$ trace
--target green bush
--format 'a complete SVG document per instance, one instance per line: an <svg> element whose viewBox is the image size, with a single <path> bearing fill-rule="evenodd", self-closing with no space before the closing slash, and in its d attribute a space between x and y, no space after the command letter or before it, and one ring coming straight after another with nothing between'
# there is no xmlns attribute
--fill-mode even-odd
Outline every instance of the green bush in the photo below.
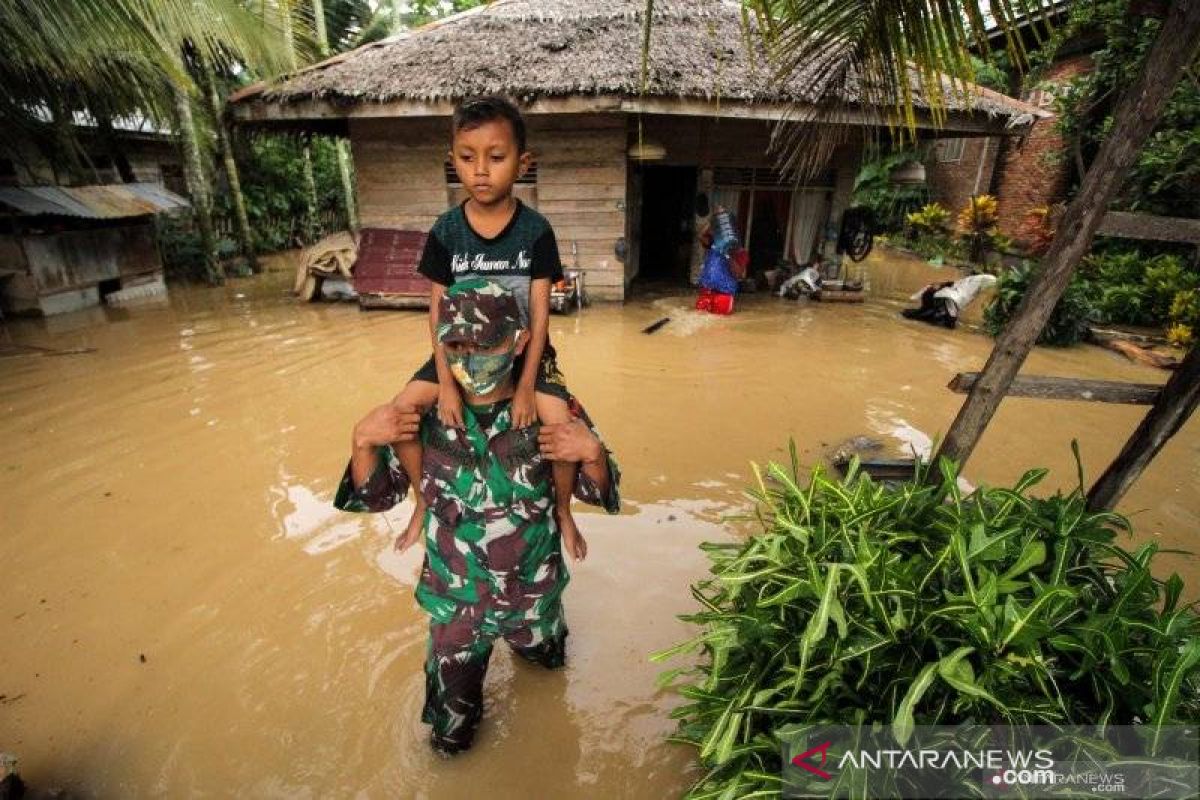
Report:
<svg viewBox="0 0 1200 800"><path fill-rule="evenodd" d="M1186 269L1181 259L1171 255L1160 255L1150 260L1145 269L1145 283L1149 304L1148 310L1157 324L1161 324L1170 312L1172 304L1179 293L1194 289L1200 288L1200 275Z"/></svg>
<svg viewBox="0 0 1200 800"><path fill-rule="evenodd" d="M156 216L156 229L165 275L168 279L182 281L204 281L206 277L203 246L199 234L196 230L189 212L168 213Z"/></svg>
<svg viewBox="0 0 1200 800"><path fill-rule="evenodd" d="M306 232L307 199L303 173L303 143L298 138L280 135L256 135L240 139L237 144L237 155L244 198L255 244L259 252L272 252L308 244L329 232L324 229ZM334 142L326 137L314 137L310 143L319 213L333 210L344 219L345 211ZM216 197L215 214L229 219L233 218L232 200L226 193Z"/></svg>
<svg viewBox="0 0 1200 800"><path fill-rule="evenodd" d="M1155 726L1200 718L1200 625L1190 606L1180 604L1184 584L1176 574L1160 582L1151 573L1154 543L1128 551L1114 543L1115 532L1130 529L1119 514L1086 512L1082 490L1041 498L1029 493L1047 472L1032 469L1010 488L982 488L963 496L955 469L943 463L938 486L925 485L921 478L889 488L852 469L843 481L814 470L806 487L801 482L793 445L790 469L772 463L754 491L758 532L743 543L704 544L714 576L691 587L701 610L681 618L701 628L695 638L652 657L656 660L697 652L698 663L663 673L662 685L675 683L685 702L672 712L680 724L674 740L694 745L707 771L688 796L698 798L776 796L782 767L778 737L795 724L891 723L897 735L913 725L948 725L966 722L1030 725L1142 724Z"/></svg>
<svg viewBox="0 0 1200 800"><path fill-rule="evenodd" d="M891 182L892 174L900 167L913 161L922 162L926 156L922 150L905 148L888 153L871 153L863 163L856 177L852 199L854 205L867 207L872 210L877 230L886 233L898 233L904 228L906 215L929 202L929 192L927 184L898 185Z"/></svg>
<svg viewBox="0 0 1200 800"><path fill-rule="evenodd" d="M1055 346L1066 346L1077 343L1085 335L1088 321L1094 314L1090 286L1081 276L1075 275L1057 304L1039 338L1037 343ZM993 336L998 335L1011 318L1035 275L1037 267L1029 261L1021 266L1001 273L994 297L984 311L984 327Z"/></svg>
<svg viewBox="0 0 1200 800"><path fill-rule="evenodd" d="M1095 302L1097 318L1105 322L1123 324L1141 324L1145 318L1146 293L1143 287L1135 284L1119 284L1102 288Z"/></svg>
<svg viewBox="0 0 1200 800"><path fill-rule="evenodd" d="M1090 286L1094 302L1096 318L1101 321L1111 323L1162 327L1166 321L1176 297L1182 292L1200 287L1200 274L1188 269L1181 257L1170 253L1147 255L1137 251L1116 251L1089 255L1079 270Z"/></svg>

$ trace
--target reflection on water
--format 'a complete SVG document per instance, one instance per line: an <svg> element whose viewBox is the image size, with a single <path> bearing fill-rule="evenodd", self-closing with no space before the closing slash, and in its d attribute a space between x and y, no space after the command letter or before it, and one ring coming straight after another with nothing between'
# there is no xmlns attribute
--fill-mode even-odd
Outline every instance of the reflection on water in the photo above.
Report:
<svg viewBox="0 0 1200 800"><path fill-rule="evenodd" d="M851 436L882 438L890 455L927 450L962 402L944 387L953 372L980 368L990 340L899 320L893 304L826 305L744 296L732 318L696 313L687 296L661 297L551 320L564 371L621 460L627 509L619 518L580 512L592 554L574 572L566 603L571 630L569 668L546 673L497 651L488 680L488 714L476 751L451 762L430 755L421 723L425 619L411 597L421 554L394 554L389 543L410 512L407 504L382 515L341 515L328 505L346 458L350 424L370 405L389 398L427 354L427 325L421 313L361 312L349 305L296 305L287 294L290 273L281 272L218 289L174 289L169 304L6 324L14 342L63 349L92 346L96 352L63 357L23 356L0 360L4 532L0 551L0 751L18 754L27 780L98 796L475 797L663 797L675 794L697 776L690 751L664 742L676 698L658 691L646 655L687 635L675 614L693 610L686 586L707 572L698 542L738 535L738 524L722 521L748 509L749 462L786 458L789 437L808 465ZM1112 458L1145 409L1091 404L1008 400L967 471L974 482L1010 482L1032 465L1051 467L1050 491L1075 480L1069 442L1079 438L1090 475ZM1185 548L1200 528L1200 428L1194 419L1165 449L1127 499L1141 538ZM1026 372L1159 382L1163 375L1096 348L1034 352ZM908 288L873 257L871 286ZM1186 573L1194 596L1196 569L1188 557L1166 562ZM672 321L652 336L639 331L665 315Z"/></svg>

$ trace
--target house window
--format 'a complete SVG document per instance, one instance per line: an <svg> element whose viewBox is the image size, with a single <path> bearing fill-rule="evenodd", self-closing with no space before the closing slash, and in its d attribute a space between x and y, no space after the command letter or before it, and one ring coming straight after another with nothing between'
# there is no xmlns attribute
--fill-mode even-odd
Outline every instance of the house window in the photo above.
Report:
<svg viewBox="0 0 1200 800"><path fill-rule="evenodd" d="M961 161L964 153L965 139L961 138L954 138L952 139L942 139L938 140L936 145L937 161L940 163L956 163Z"/></svg>
<svg viewBox="0 0 1200 800"><path fill-rule="evenodd" d="M9 186L14 186L18 184L18 179L15 164L11 159L4 158L0 158L0 185Z"/></svg>

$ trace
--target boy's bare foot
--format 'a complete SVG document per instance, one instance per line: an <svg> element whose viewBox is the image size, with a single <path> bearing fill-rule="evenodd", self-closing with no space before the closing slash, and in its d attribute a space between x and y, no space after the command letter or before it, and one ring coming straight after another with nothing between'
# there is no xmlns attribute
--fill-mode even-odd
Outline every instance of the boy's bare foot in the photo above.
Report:
<svg viewBox="0 0 1200 800"><path fill-rule="evenodd" d="M426 507L424 503L418 502L417 506L407 525L406 530L395 539L394 548L397 552L403 552L418 542L423 532L423 525Z"/></svg>
<svg viewBox="0 0 1200 800"><path fill-rule="evenodd" d="M559 508L557 512L558 523L564 549L577 563L583 561L587 555L587 545L586 541L580 532L569 510Z"/></svg>

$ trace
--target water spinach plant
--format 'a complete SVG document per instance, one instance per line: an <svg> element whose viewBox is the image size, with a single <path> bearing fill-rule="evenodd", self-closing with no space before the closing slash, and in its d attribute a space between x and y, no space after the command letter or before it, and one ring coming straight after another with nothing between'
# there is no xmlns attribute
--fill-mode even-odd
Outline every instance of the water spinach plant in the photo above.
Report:
<svg viewBox="0 0 1200 800"><path fill-rule="evenodd" d="M990 724L1071 725L1155 725L1196 720L1200 714L1200 627L1177 574L1160 581L1150 573L1156 546L1148 543L1129 551L1115 542L1117 532L1129 532L1129 521L1114 513L1088 513L1081 489L1044 498L1030 493L1047 472L1032 469L1010 488L981 488L964 495L953 466L940 465L940 485L927 485L923 478L896 485L880 484L854 468L840 481L817 467L803 486L793 447L791 465L756 469L756 533L743 542L704 544L714 576L691 587L701 610L682 618L700 628L695 638L653 656L657 662L690 654L691 664L666 671L659 680L682 694L675 740L696 746L706 772L688 793L691 798L774 797L781 789L780 730L801 723L838 724L883 723L902 743L916 725Z"/></svg>

